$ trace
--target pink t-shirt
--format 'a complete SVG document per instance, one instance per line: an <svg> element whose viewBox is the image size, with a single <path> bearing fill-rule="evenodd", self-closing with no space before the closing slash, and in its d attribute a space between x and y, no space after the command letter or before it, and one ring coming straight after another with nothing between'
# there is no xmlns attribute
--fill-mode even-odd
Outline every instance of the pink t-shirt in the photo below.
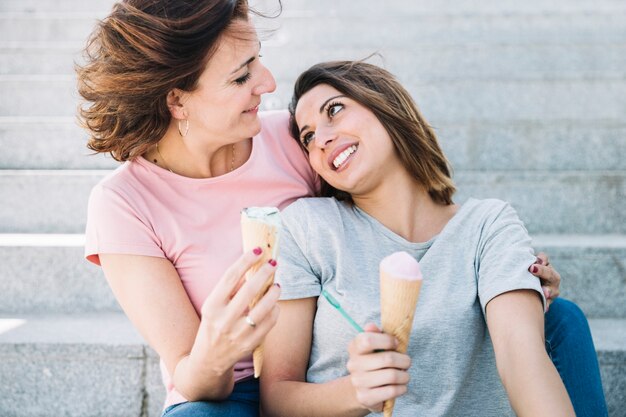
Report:
<svg viewBox="0 0 626 417"><path fill-rule="evenodd" d="M250 206L275 206L282 209L300 197L312 196L315 188L315 179L304 153L289 135L287 128L288 113L284 111L261 112L262 130L252 141L253 146L249 160L237 170L218 177L205 179L193 179L177 175L159 167L140 157L124 164L103 179L93 188L89 201L86 234L85 257L99 266L99 253L131 254L166 258L172 262L193 305L199 314L203 302L226 270L242 253L240 210ZM167 391L166 406L186 401L175 389L166 368L161 361L161 370ZM240 380L253 374L252 359L248 358L235 365L235 379Z"/></svg>

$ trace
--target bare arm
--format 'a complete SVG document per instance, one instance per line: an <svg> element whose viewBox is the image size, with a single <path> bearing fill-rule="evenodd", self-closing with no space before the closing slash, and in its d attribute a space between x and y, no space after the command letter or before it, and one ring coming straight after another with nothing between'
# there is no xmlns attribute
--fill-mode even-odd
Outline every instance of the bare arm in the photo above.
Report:
<svg viewBox="0 0 626 417"><path fill-rule="evenodd" d="M257 324L254 329L245 323L244 314L249 301L258 291L273 269L270 265L263 266L255 276L238 289L244 272L258 259L251 251L245 254L227 271L203 305L200 319L182 285L180 278L172 264L166 259L143 256L112 254L100 254L100 260L107 280L116 298L131 321L164 362L177 390L190 401L223 399L229 395L234 385L234 364L247 355L258 345L275 322L278 314L276 303L279 293L278 288L273 287L249 314Z"/></svg>
<svg viewBox="0 0 626 417"><path fill-rule="evenodd" d="M266 338L265 345L266 352L272 352L264 357L264 367L261 382L261 404L265 416L363 416L370 412L356 402L354 391L348 377L321 384L305 383L306 373L311 347L313 324L316 306L316 297L279 302L281 313L276 325Z"/></svg>
<svg viewBox="0 0 626 417"><path fill-rule="evenodd" d="M498 371L505 387L511 404L517 415L522 417L527 416L537 417L544 416L575 416L570 400L563 384L554 366L547 355L544 344L544 316L540 300L534 291L526 290L519 290L501 294L489 302L486 308L487 316L487 323L494 347Z"/></svg>
<svg viewBox="0 0 626 417"><path fill-rule="evenodd" d="M406 371L410 365L409 356L393 351L398 343L392 336L383 334L373 325L366 326L366 332L358 335L349 346L350 358L348 366L351 375L327 382L318 384L305 382L311 347L313 324L316 306L315 298L279 302L282 311L277 324L269 334L265 342L266 350L272 353L264 358L264 373L261 379L261 401L262 409L267 416L359 417L382 409L382 402L405 393L409 375ZM378 350L389 350L385 352L373 352Z"/></svg>

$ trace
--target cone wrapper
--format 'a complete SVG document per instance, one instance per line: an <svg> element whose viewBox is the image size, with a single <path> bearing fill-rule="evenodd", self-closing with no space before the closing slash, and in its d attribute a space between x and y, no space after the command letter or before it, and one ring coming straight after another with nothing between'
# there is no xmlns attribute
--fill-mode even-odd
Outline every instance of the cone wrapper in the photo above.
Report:
<svg viewBox="0 0 626 417"><path fill-rule="evenodd" d="M384 333L395 335L399 342L397 352L406 353L410 336L416 306L419 296L422 283L421 272L418 279L413 278L408 280L406 276L393 275L383 269L383 265L381 262L380 277L381 305L381 313L382 329ZM395 398L384 402L383 409L384 417L391 417L395 403Z"/></svg>
<svg viewBox="0 0 626 417"><path fill-rule="evenodd" d="M279 233L281 228L281 224L279 210L274 207L250 207L241 211L241 221L243 248L244 252L252 250L257 247L263 248L263 253L260 258L246 273L246 280L253 276L259 268L271 259L276 259L278 252ZM263 361L263 343L253 351L254 377L258 378L261 373ZM268 279L262 288L249 304L249 309L252 309L274 283L274 273Z"/></svg>

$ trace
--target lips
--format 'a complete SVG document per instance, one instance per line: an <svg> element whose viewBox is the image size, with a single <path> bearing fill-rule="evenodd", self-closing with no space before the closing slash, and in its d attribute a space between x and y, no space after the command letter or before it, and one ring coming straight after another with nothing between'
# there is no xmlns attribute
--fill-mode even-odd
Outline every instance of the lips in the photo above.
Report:
<svg viewBox="0 0 626 417"><path fill-rule="evenodd" d="M254 113L258 112L259 107L258 103L257 105L244 111L244 113Z"/></svg>
<svg viewBox="0 0 626 417"><path fill-rule="evenodd" d="M349 143L347 144L341 145L334 149L330 154L327 160L329 167L333 170L338 170L342 168L346 162L350 157L358 148L358 143ZM334 164L337 163L337 166Z"/></svg>

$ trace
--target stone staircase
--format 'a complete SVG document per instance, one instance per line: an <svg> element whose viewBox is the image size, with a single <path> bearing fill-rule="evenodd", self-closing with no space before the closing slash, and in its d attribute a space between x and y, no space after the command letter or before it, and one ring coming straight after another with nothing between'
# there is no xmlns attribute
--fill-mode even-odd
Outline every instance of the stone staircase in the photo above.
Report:
<svg viewBox="0 0 626 417"><path fill-rule="evenodd" d="M380 51L371 61L389 68L409 87L425 115L434 126L453 165L460 190L457 202L469 196L496 197L511 201L525 221L538 249L547 251L563 277L563 296L577 302L590 318L611 417L626 417L626 208L626 3L619 0L439 1L380 1L288 0L279 19L259 22L262 29L277 29L271 36L262 31L264 61L275 72L278 91L264 101L265 108L285 108L295 76L315 62L332 59L358 59ZM117 164L108 157L87 155L86 136L75 124L77 99L73 66L96 19L107 14L112 0L0 0L0 260L0 416L72 416L159 417L163 398L157 358L124 317L99 270L82 259L87 196L91 187ZM261 2L264 11L272 7L272 0Z"/></svg>

